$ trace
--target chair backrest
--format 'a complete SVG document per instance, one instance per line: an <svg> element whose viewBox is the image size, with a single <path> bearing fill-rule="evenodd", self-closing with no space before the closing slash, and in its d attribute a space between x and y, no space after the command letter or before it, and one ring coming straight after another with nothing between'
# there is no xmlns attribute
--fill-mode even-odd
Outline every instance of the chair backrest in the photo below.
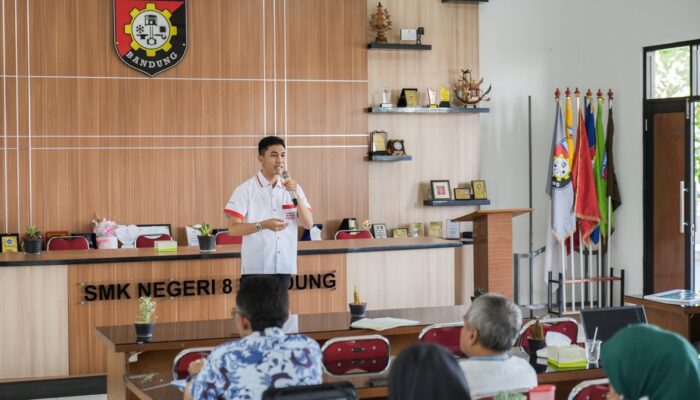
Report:
<svg viewBox="0 0 700 400"><path fill-rule="evenodd" d="M454 356L461 357L467 356L460 350L460 338L463 322L455 322L451 323L436 324L425 327L420 333L418 339L422 343L431 343L441 345L451 352Z"/></svg>
<svg viewBox="0 0 700 400"><path fill-rule="evenodd" d="M368 335L361 336L337 338L331 339L325 342L321 350L324 370L331 375L375 374L384 372L388 368L391 354L389 341L384 337L380 335Z"/></svg>
<svg viewBox="0 0 700 400"><path fill-rule="evenodd" d="M81 236L55 236L50 238L47 244L47 251L72 250L85 250L89 249L89 242L85 237Z"/></svg>
<svg viewBox="0 0 700 400"><path fill-rule="evenodd" d="M355 231L347 230L338 230L335 235L335 240L339 240L362 239L374 239L370 231L364 230L353 230Z"/></svg>
<svg viewBox="0 0 700 400"><path fill-rule="evenodd" d="M584 381L576 385L569 394L568 400L605 400L607 394L610 390L609 381L606 377L602 379L590 380Z"/></svg>
<svg viewBox="0 0 700 400"><path fill-rule="evenodd" d="M138 236L135 243L137 248L150 248L154 247L154 242L157 241L168 240L172 240L171 236L167 234L161 234L159 235L142 235Z"/></svg>
<svg viewBox="0 0 700 400"><path fill-rule="evenodd" d="M174 380L184 379L189 375L188 368L191 362L208 356L214 348L212 347L198 347L194 348L190 348L183 350L177 354L174 360L172 371Z"/></svg>
<svg viewBox="0 0 700 400"><path fill-rule="evenodd" d="M548 319L544 318L539 320L545 335L550 331L560 333L565 335L570 339L571 343L577 343L578 339L579 326L577 321L572 318L556 318ZM521 328L519 335L518 343L521 349L528 353L529 353L529 343L527 339L531 337L532 333L530 328L535 324L536 320L531 320Z"/></svg>
<svg viewBox="0 0 700 400"><path fill-rule="evenodd" d="M227 233L229 231L223 230L216 233L215 237L216 245L240 244L242 243L242 236L232 236Z"/></svg>
<svg viewBox="0 0 700 400"><path fill-rule="evenodd" d="M268 388L262 395L262 400L350 400L354 400L358 398L357 392L354 386L349 382L338 382L334 383L302 386L294 386L282 388Z"/></svg>

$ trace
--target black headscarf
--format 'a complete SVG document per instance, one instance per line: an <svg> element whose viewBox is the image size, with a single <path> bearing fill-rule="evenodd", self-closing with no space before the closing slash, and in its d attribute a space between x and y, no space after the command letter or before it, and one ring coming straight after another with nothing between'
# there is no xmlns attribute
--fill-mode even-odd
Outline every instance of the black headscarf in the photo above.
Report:
<svg viewBox="0 0 700 400"><path fill-rule="evenodd" d="M389 400L420 400L424 399L443 400L471 400L466 379L455 359L446 349L437 345L429 344L419 344L407 348L397 356L391 367L389 377Z"/></svg>

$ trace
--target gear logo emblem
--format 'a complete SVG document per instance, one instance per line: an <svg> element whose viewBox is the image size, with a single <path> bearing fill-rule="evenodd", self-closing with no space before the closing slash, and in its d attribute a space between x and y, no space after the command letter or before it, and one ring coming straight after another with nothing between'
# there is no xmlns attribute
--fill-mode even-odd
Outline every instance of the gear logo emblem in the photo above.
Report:
<svg viewBox="0 0 700 400"><path fill-rule="evenodd" d="M187 23L186 0L114 0L115 32L115 47L122 60L129 66L147 74L153 76L175 66L184 56L186 49L186 29Z"/></svg>

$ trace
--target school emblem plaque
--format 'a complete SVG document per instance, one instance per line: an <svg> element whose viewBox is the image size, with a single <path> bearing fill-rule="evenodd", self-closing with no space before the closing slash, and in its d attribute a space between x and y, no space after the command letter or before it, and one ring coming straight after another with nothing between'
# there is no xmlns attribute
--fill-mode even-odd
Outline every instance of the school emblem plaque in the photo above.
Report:
<svg viewBox="0 0 700 400"><path fill-rule="evenodd" d="M187 7L186 0L114 0L114 40L115 48L121 60L129 66L152 77L159 73L171 68L181 61L186 52L187 44Z"/></svg>

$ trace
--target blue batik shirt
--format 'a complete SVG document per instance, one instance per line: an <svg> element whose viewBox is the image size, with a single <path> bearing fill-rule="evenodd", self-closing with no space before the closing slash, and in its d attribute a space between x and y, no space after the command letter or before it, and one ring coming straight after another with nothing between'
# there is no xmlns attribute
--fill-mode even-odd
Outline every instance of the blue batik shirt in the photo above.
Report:
<svg viewBox="0 0 700 400"><path fill-rule="evenodd" d="M216 347L208 357L205 365L193 381L191 388L193 399L259 400L266 389L293 386L318 384L322 383L321 351L317 342L303 335L286 335L279 327L267 328L262 332L256 331L240 340L226 343Z"/></svg>

